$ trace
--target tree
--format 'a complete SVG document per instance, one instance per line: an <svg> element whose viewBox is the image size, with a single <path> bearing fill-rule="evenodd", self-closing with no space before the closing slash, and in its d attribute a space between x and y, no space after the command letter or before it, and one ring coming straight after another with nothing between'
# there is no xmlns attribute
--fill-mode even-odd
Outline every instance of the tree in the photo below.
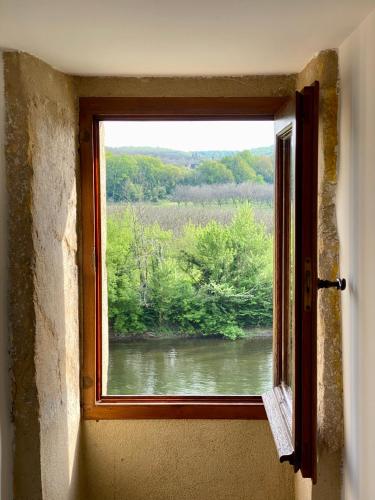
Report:
<svg viewBox="0 0 375 500"><path fill-rule="evenodd" d="M224 164L217 161L212 160L208 160L202 162L195 170L195 184L201 185L204 184L216 184L234 182L234 177L231 171Z"/></svg>
<svg viewBox="0 0 375 500"><path fill-rule="evenodd" d="M238 155L233 156L225 158L222 161L230 170L232 172L234 179L237 184L250 181L256 181L257 176L256 173L249 163Z"/></svg>
<svg viewBox="0 0 375 500"><path fill-rule="evenodd" d="M254 156L253 166L258 175L262 176L266 183L274 183L274 165L273 158L268 156Z"/></svg>
<svg viewBox="0 0 375 500"><path fill-rule="evenodd" d="M165 198L172 193L177 184L182 183L188 178L192 176L190 169L169 164L164 164L160 159L146 156L136 155L126 155L116 156L109 154L107 156L107 198L115 202L148 200L151 201L157 201Z"/></svg>
<svg viewBox="0 0 375 500"><path fill-rule="evenodd" d="M244 335L244 329L256 325L270 325L272 321L272 237L267 234L263 226L255 222L250 205L245 204L238 209L232 222L226 226L213 221L205 226L186 225L183 234L177 238L169 231L162 230L158 224L142 225L134 208L127 208L120 214L108 218L107 256L109 316L110 332L118 335L149 331L158 332L168 330L185 334L200 335L218 335L233 339Z"/></svg>

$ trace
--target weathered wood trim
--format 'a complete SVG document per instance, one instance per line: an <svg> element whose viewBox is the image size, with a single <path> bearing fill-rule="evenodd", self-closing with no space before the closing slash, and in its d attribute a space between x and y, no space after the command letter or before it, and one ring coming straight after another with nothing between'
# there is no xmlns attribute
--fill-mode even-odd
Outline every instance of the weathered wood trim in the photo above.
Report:
<svg viewBox="0 0 375 500"><path fill-rule="evenodd" d="M288 389L282 386L278 386L273 388L262 396L263 401L268 418L278 454L281 463L287 461L293 465L295 460L295 456L292 433L292 402L291 395Z"/></svg>

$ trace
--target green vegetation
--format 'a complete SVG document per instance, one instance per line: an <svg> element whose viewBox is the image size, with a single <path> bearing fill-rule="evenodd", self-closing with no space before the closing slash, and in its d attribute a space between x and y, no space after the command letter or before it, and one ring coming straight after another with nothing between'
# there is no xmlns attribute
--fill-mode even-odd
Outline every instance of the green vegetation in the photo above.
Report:
<svg viewBox="0 0 375 500"><path fill-rule="evenodd" d="M273 183L273 161L271 156L255 156L249 150L219 157L218 152L200 152L200 158L206 158L191 166L184 166L162 161L159 157L155 156L135 154L120 154L107 153L107 200L114 202L158 201L170 198L178 186L202 186L216 184L240 184L249 182L258 184ZM146 151L153 150L152 148L141 148Z"/></svg>
<svg viewBox="0 0 375 500"><path fill-rule="evenodd" d="M135 204L109 213L107 229L107 254L109 321L111 333L117 336L149 332L159 333L168 332L193 335L217 335L232 339L243 336L247 328L255 326L269 326L272 322L272 237L263 225L255 221L252 205L245 202L235 209L232 219L226 225L213 220L204 225L188 222L178 234L162 228L159 223L144 224Z"/></svg>
<svg viewBox="0 0 375 500"><path fill-rule="evenodd" d="M273 173L273 148L262 148L261 155L248 151L237 152L203 151L189 153L159 148L118 148L107 152L107 254L109 325L111 334L119 337L149 333L160 335L167 334L199 336L214 335L234 339L244 336L247 330L255 326L268 326L272 324Z"/></svg>
<svg viewBox="0 0 375 500"><path fill-rule="evenodd" d="M132 207L136 214L140 224L147 226L157 223L164 230L171 231L175 237L183 234L185 226L192 224L196 226L206 226L209 222L214 221L221 225L227 225L231 223L238 209L243 203L229 201L224 203L218 202L212 199L208 202L204 201L200 204L199 199L196 203L190 201L182 203L167 202L153 203L146 202L131 204ZM263 225L267 233L271 234L273 230L273 207L271 203L262 201L258 202L254 201L253 198L248 197L247 200L251 199L252 209L255 221ZM124 211L129 208L129 204L125 203L112 203L107 205L107 216L121 216ZM218 186L211 185L212 190L218 189ZM200 189L200 187L191 187L191 189Z"/></svg>
<svg viewBox="0 0 375 500"><path fill-rule="evenodd" d="M217 160L221 161L224 157L228 157L236 155L240 151L221 150L191 151L191 152L175 150L166 148L150 147L144 146L142 147L108 147L107 152L115 156L132 155L139 155L159 158L163 163L170 163L181 166L192 167L199 165L203 160ZM274 147L272 144L271 146L255 148L250 150L253 155L257 157L261 157L263 156L273 158L274 152Z"/></svg>

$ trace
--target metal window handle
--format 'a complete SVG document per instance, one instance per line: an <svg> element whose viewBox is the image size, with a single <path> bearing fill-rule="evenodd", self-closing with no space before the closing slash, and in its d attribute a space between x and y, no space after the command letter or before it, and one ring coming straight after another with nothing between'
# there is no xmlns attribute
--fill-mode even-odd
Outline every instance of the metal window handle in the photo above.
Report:
<svg viewBox="0 0 375 500"><path fill-rule="evenodd" d="M346 289L346 279L342 278L338 278L334 281L324 280L318 278L318 289L327 288L335 288L338 290L342 291Z"/></svg>

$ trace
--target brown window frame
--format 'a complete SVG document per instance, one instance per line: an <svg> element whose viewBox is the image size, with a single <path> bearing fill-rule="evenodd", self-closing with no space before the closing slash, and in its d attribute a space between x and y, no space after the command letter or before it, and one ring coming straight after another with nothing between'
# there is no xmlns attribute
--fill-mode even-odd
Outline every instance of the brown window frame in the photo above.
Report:
<svg viewBox="0 0 375 500"><path fill-rule="evenodd" d="M312 479L314 484L317 479L317 294L319 286L317 271L318 257L317 253L318 213L317 200L318 168L319 82L309 85L300 92L296 92L295 101L295 123L289 124L276 135L275 189L276 211L275 237L274 336L274 388L262 396L279 457L281 462L288 461L297 473L299 469L303 477ZM291 144L293 126L295 126L295 229L294 310L294 366L293 387L288 387L286 382L289 362L287 345L289 332L284 318L288 316L289 298L289 262L290 248L289 231ZM288 162L290 168L283 169Z"/></svg>
<svg viewBox="0 0 375 500"><path fill-rule="evenodd" d="M162 418L267 419L261 396L103 396L101 389L101 255L99 133L99 122L105 120L273 120L277 112L285 104L287 97L206 98L200 97L195 98L175 97L153 98L83 97L80 101L80 134L81 186L82 258L81 267L83 327L82 405L84 419L143 419Z"/></svg>

